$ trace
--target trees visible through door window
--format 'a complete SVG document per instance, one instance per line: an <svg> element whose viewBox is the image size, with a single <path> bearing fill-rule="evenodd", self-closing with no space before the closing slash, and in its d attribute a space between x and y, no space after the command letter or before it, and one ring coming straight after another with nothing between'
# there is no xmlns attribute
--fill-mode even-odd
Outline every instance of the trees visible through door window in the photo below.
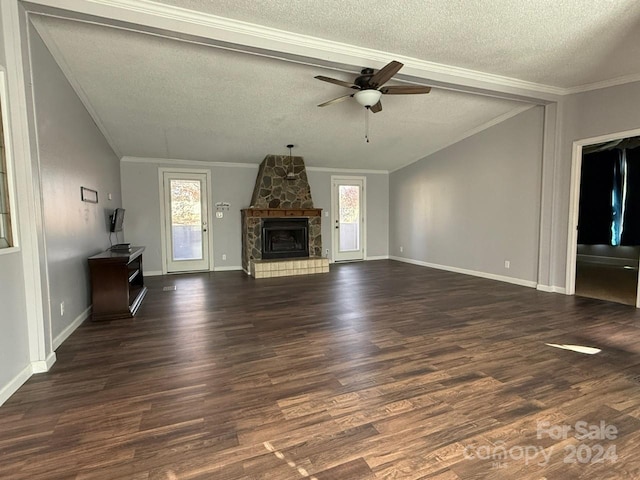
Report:
<svg viewBox="0 0 640 480"><path fill-rule="evenodd" d="M4 131L0 115L0 248L7 248L13 246L13 237L11 225L11 215L9 197L9 183L7 163L5 151L5 146Z"/></svg>
<svg viewBox="0 0 640 480"><path fill-rule="evenodd" d="M340 251L354 251L360 249L360 234L359 230L360 220L360 187L353 185L339 185L339 201Z"/></svg>

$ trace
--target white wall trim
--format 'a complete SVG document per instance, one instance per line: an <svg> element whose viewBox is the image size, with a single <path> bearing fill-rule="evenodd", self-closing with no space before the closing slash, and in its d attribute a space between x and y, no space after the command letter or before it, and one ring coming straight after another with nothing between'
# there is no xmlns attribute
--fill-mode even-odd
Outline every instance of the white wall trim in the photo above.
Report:
<svg viewBox="0 0 640 480"><path fill-rule="evenodd" d="M33 374L32 367L29 363L27 366L5 385L0 389L0 406L4 404Z"/></svg>
<svg viewBox="0 0 640 480"><path fill-rule="evenodd" d="M21 247L26 299L26 321L28 329L30 360L33 362L44 361L52 355L51 320L44 299L43 281L46 277L46 254L43 250L44 240L40 192L36 187L40 180L37 158L33 158L30 137L30 124L25 73L25 53L22 48L21 25L22 20L18 2L0 2L5 43L8 95L8 122L5 126L5 133L11 139L8 143L13 150L16 187L16 198L18 206L19 243Z"/></svg>
<svg viewBox="0 0 640 480"><path fill-rule="evenodd" d="M243 271L243 270L242 266L221 266L219 267L214 267L214 272L234 271Z"/></svg>
<svg viewBox="0 0 640 480"><path fill-rule="evenodd" d="M384 174L388 175L390 172L387 170L356 169L342 168L320 167L306 166L306 171L331 172L341 174Z"/></svg>
<svg viewBox="0 0 640 480"><path fill-rule="evenodd" d="M137 157L125 156L121 158L121 162L126 163L135 163L165 165L176 165L200 167L217 167L240 168L244 168L259 169L259 163L247 163L229 162L207 161L176 159L166 159L142 157ZM305 166L307 171L328 172L343 174L377 174L388 175L390 171L386 170L358 169L322 167Z"/></svg>
<svg viewBox="0 0 640 480"><path fill-rule="evenodd" d="M139 157L123 156L120 161L124 163L140 163L147 164L170 165L178 165L198 167L225 167L246 168L259 169L259 164L248 163L205 161L178 159L167 159L143 157Z"/></svg>
<svg viewBox="0 0 640 480"><path fill-rule="evenodd" d="M45 360L31 362L31 366L34 373L43 373L48 372L56 361L56 356L55 352L51 352Z"/></svg>
<svg viewBox="0 0 640 480"><path fill-rule="evenodd" d="M69 325L57 336L53 340L53 349L55 350L77 329L89 316L91 312L92 307L90 306L81 313L81 314L76 317L73 322Z"/></svg>
<svg viewBox="0 0 640 480"><path fill-rule="evenodd" d="M364 259L367 261L386 260L388 260L390 257L387 255L384 255L380 256L368 256Z"/></svg>
<svg viewBox="0 0 640 480"><path fill-rule="evenodd" d="M536 288L537 284L536 282L517 278L494 274L472 270L426 262L402 257L390 256L390 259L406 263L457 273L489 279L518 285L531 288Z"/></svg>
<svg viewBox="0 0 640 480"><path fill-rule="evenodd" d="M552 286L538 284L536 287L537 290L544 292L551 293L566 294L566 290L564 287Z"/></svg>
<svg viewBox="0 0 640 480"><path fill-rule="evenodd" d="M143 273L143 277L161 276L164 275L162 271L146 271L146 269Z"/></svg>
<svg viewBox="0 0 640 480"><path fill-rule="evenodd" d="M571 87L565 88L562 95L567 95L580 93L617 86L640 81L640 74L633 74L602 81Z"/></svg>
<svg viewBox="0 0 640 480"><path fill-rule="evenodd" d="M421 155L421 157L404 164L391 170L390 174L415 163L466 139L483 131L501 123L526 111L537 106L538 105L524 105L516 108L491 120L458 135L448 142L425 154Z"/></svg>

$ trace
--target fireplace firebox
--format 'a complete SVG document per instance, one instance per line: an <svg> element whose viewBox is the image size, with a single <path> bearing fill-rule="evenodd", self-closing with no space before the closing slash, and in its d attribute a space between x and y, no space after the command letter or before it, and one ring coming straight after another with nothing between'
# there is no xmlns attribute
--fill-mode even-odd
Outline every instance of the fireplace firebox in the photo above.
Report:
<svg viewBox="0 0 640 480"><path fill-rule="evenodd" d="M267 259L309 257L308 222L308 218L296 218L288 219L278 218L274 219L264 218L262 224L262 258Z"/></svg>

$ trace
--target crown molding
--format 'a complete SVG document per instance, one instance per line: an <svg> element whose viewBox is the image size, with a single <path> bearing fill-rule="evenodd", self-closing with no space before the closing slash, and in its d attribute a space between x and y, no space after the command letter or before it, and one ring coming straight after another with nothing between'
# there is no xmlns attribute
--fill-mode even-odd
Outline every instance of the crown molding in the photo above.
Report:
<svg viewBox="0 0 640 480"><path fill-rule="evenodd" d="M390 171L386 170L362 169L348 169L336 167L337 168L325 167L321 167L305 166L307 171L325 172L342 173L365 174L384 174L388 175Z"/></svg>
<svg viewBox="0 0 640 480"><path fill-rule="evenodd" d="M209 161L205 161L178 159L167 159L144 157L139 157L125 156L120 159L121 163L134 163L143 164L166 165L181 165L188 166L211 167L248 168L255 169L259 169L259 163L253 163L225 162ZM342 173L377 174L389 174L389 171L385 170L359 169L353 169L322 167L305 166L307 171Z"/></svg>
<svg viewBox="0 0 640 480"><path fill-rule="evenodd" d="M248 163L230 162L202 161L195 160L175 159L152 158L148 157L140 157L124 156L119 160L123 163L138 163L149 164L172 165L181 165L215 167L251 168L254 169L258 169L259 164Z"/></svg>
<svg viewBox="0 0 640 480"><path fill-rule="evenodd" d="M189 37L208 40L207 44L281 59L357 73L363 64L379 69L393 58L406 65L396 78L414 83L422 83L437 87L534 103L548 103L554 101L564 93L564 89L556 87L458 67L436 63L383 51L366 48L272 28L145 0L31 0L27 7L33 12L61 16L71 19L89 16L93 19L105 19L114 26L119 22L124 22L128 28L149 29L158 34L189 41Z"/></svg>
<svg viewBox="0 0 640 480"><path fill-rule="evenodd" d="M640 82L640 73L638 74L633 74L599 82L592 83L574 87L565 88L563 94L566 95L576 94L606 88L623 85L636 82Z"/></svg>

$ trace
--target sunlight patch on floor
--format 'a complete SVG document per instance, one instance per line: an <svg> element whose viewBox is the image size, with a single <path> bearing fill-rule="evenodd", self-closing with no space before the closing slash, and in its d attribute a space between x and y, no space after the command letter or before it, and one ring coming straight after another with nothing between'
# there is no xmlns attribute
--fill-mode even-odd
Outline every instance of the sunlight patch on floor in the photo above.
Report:
<svg viewBox="0 0 640 480"><path fill-rule="evenodd" d="M544 343L548 346L572 351L585 354L591 355L596 354L601 352L601 349L598 348L585 346L568 344L564 344Z"/></svg>

